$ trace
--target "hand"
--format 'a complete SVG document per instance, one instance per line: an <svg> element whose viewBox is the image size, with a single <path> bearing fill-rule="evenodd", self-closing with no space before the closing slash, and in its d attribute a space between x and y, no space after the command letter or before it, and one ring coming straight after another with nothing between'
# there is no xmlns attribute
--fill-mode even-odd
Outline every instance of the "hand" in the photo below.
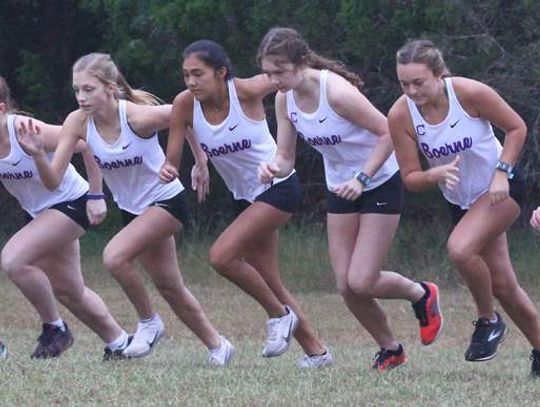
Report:
<svg viewBox="0 0 540 407"><path fill-rule="evenodd" d="M204 201L206 197L209 193L209 172L207 164L197 164L192 167L191 175L192 181L192 189L197 191L198 202L200 203Z"/></svg>
<svg viewBox="0 0 540 407"><path fill-rule="evenodd" d="M280 167L274 162L262 162L259 166L257 170L257 175L262 184L268 184L272 182L276 176L280 171Z"/></svg>
<svg viewBox="0 0 540 407"><path fill-rule="evenodd" d="M105 199L96 199L89 200L91 199L87 200L86 208L87 214L90 224L90 225L94 226L100 224L105 219L107 212L107 208Z"/></svg>
<svg viewBox="0 0 540 407"><path fill-rule="evenodd" d="M536 231L540 232L540 207L537 207L536 210L534 210L531 216L530 223L530 224Z"/></svg>
<svg viewBox="0 0 540 407"><path fill-rule="evenodd" d="M333 189L333 192L339 197L345 199L349 201L354 201L360 197L364 189L364 185L360 182L355 177Z"/></svg>
<svg viewBox="0 0 540 407"><path fill-rule="evenodd" d="M501 202L505 200L509 197L509 183L507 174L504 172L496 170L495 172L489 188L490 199L492 205Z"/></svg>
<svg viewBox="0 0 540 407"><path fill-rule="evenodd" d="M43 142L41 135L41 130L38 125L34 125L32 119L28 119L27 125L23 120L21 123L17 133L19 142L24 151L33 156L40 154L45 152Z"/></svg>
<svg viewBox="0 0 540 407"><path fill-rule="evenodd" d="M160 182L165 183L169 183L173 181L174 179L179 177L179 173L177 168L166 161L162 166L159 174Z"/></svg>
<svg viewBox="0 0 540 407"><path fill-rule="evenodd" d="M444 183L449 190L453 190L460 181L459 174L459 167L458 165L461 158L458 154L455 159L451 163L431 168L429 171L434 180L438 183Z"/></svg>

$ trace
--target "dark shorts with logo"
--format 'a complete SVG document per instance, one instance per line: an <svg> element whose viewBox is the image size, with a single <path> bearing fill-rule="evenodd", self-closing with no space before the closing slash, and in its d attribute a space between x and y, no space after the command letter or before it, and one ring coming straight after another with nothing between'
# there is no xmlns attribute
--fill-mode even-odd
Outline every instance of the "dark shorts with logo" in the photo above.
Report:
<svg viewBox="0 0 540 407"><path fill-rule="evenodd" d="M521 208L523 207L526 191L526 184L524 179L519 169L515 169L513 178L509 180L509 195L519 206ZM466 213L469 209L463 209L458 205L456 205L447 201L448 206L450 211L453 224L456 225L462 218Z"/></svg>
<svg viewBox="0 0 540 407"><path fill-rule="evenodd" d="M149 205L149 207L154 206L160 207L170 213L174 217L180 221L184 226L189 218L189 206L186 192L185 190L171 198L165 200L157 201ZM134 214L125 210L121 209L121 215L124 226L128 225L129 223L139 215Z"/></svg>
<svg viewBox="0 0 540 407"><path fill-rule="evenodd" d="M299 178L296 172L284 181L274 184L268 189L260 194L255 198L255 202L263 202L285 212L294 213L298 208L301 200L302 190ZM236 216L243 212L246 208L250 206L251 202L244 200L234 200L234 211Z"/></svg>
<svg viewBox="0 0 540 407"><path fill-rule="evenodd" d="M388 214L401 214L404 202L404 195L402 183L399 171L381 185L371 190L363 192L359 198L354 201L350 201L337 196L334 192L327 191L327 213L340 214L358 213L365 214L369 213Z"/></svg>
<svg viewBox="0 0 540 407"><path fill-rule="evenodd" d="M90 228L90 223L87 215L86 206L87 201L85 192L85 194L75 200L71 201L66 201L58 203L47 209L53 209L59 211L67 216L79 225L86 231ZM32 217L29 213L25 213L25 225L32 221Z"/></svg>

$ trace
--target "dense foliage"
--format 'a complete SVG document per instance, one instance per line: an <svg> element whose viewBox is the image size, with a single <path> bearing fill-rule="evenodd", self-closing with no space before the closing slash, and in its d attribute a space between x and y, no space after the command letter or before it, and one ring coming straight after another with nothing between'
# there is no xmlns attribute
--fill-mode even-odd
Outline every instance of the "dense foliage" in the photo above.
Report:
<svg viewBox="0 0 540 407"><path fill-rule="evenodd" d="M536 172L539 165L540 90L540 7L537 0L483 0L475 2L460 0L435 1L429 0L197 0L85 0L61 1L5 0L0 3L0 74L5 76L22 108L45 120L60 122L76 105L70 89L70 68L78 57L92 51L110 52L133 87L145 88L169 101L184 87L179 69L182 49L193 40L208 38L218 41L228 50L238 76L248 76L258 72L254 59L259 41L270 26L294 26L302 32L312 47L321 54L341 60L363 77L366 83L364 93L385 113L401 92L395 77L395 52L408 38L425 37L434 40L444 52L453 73L479 79L496 88L525 119L529 127L529 138L522 160L530 186L530 206L540 186ZM313 151L301 145L298 168L305 187L306 213L319 217L321 208L323 178L321 161ZM220 182L213 182L213 199L202 210L208 219L222 216L220 209L227 201ZM185 160L184 176L188 175L189 160ZM268 117L272 118L272 107L269 99Z"/></svg>

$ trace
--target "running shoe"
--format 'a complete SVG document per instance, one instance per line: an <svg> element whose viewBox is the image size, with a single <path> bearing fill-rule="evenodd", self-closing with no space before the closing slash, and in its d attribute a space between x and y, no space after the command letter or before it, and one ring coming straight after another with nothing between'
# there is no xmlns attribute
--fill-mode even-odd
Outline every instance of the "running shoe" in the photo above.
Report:
<svg viewBox="0 0 540 407"><path fill-rule="evenodd" d="M381 372L387 370L393 369L403 365L407 363L408 359L405 353L402 345L400 344L397 350L389 350L382 347L376 354L373 361L371 368L377 370Z"/></svg>
<svg viewBox="0 0 540 407"><path fill-rule="evenodd" d="M439 337L442 331L443 323L443 318L440 309L439 292L436 284L429 282L421 282L422 287L425 289L426 293L420 300L412 305L414 311L420 325L420 333L421 343L424 345L430 345Z"/></svg>
<svg viewBox="0 0 540 407"><path fill-rule="evenodd" d="M42 324L42 332L38 339L38 344L31 356L32 359L45 359L58 357L65 351L72 346L74 339L68 326L64 321L64 331L62 328L46 323Z"/></svg>
<svg viewBox="0 0 540 407"><path fill-rule="evenodd" d="M465 354L465 361L486 361L496 357L498 345L503 342L507 334L508 330L501 316L496 311L497 322L492 322L487 318L480 318L472 323L475 325L475 330L472 336L470 345Z"/></svg>
<svg viewBox="0 0 540 407"><path fill-rule="evenodd" d="M138 322L137 329L129 346L124 350L123 355L130 358L134 358L143 357L149 354L164 334L164 325L159 315L156 313L150 321L144 322Z"/></svg>
<svg viewBox="0 0 540 407"><path fill-rule="evenodd" d="M294 334L298 326L299 322L298 318L294 312L289 306L285 306L287 314L281 317L269 319L266 324L267 330L267 336L262 355L264 357L275 357L284 353L289 347Z"/></svg>
<svg viewBox="0 0 540 407"><path fill-rule="evenodd" d="M213 367L222 367L226 366L230 363L234 356L235 352L235 347L224 337L220 335L220 346L216 348L209 351L208 364Z"/></svg>

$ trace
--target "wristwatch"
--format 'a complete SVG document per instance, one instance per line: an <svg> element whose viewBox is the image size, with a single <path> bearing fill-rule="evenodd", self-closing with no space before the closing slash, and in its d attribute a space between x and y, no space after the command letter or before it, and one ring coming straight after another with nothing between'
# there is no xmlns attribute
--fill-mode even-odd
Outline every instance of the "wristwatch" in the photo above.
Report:
<svg viewBox="0 0 540 407"><path fill-rule="evenodd" d="M364 187L368 187L371 183L371 177L363 172L364 171L359 171L355 176L355 177Z"/></svg>
<svg viewBox="0 0 540 407"><path fill-rule="evenodd" d="M507 175L508 179L512 179L514 175L513 170L513 166L508 163L502 161L498 161L496 165L496 169L500 171L505 172Z"/></svg>

